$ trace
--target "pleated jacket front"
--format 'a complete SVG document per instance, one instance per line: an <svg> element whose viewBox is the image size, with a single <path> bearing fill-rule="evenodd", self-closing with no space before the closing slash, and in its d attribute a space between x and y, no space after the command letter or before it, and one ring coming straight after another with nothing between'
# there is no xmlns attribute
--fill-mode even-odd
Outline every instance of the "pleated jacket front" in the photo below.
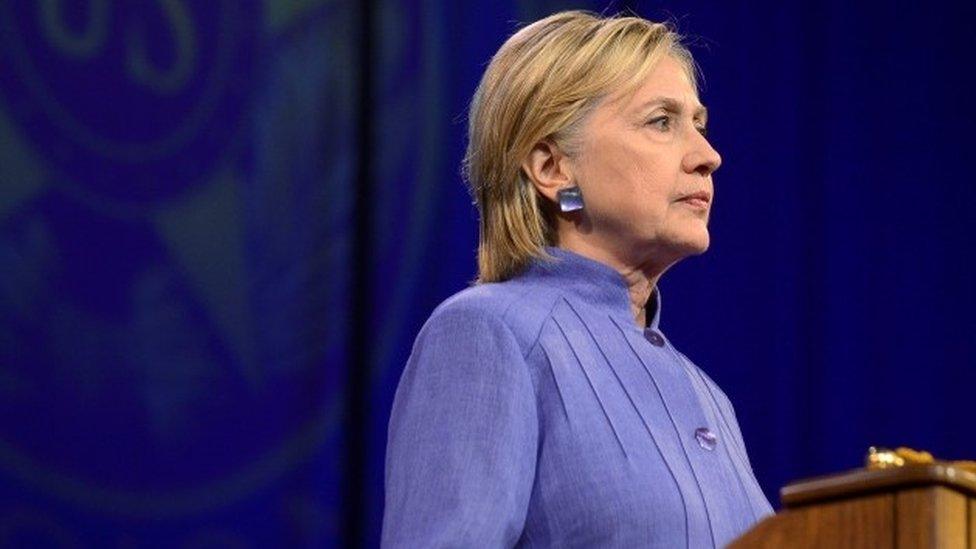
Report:
<svg viewBox="0 0 976 549"><path fill-rule="evenodd" d="M503 283L477 285L458 293L439 307L421 330L398 388L390 423L386 468L386 504L383 529L383 546L576 547L708 547L725 545L772 511L753 474L732 405L720 388L695 364L675 348L660 328L661 296L656 289L648 309L650 321L644 330L633 322L625 280L610 267L567 251L550 247L555 262L536 261L524 274Z"/></svg>

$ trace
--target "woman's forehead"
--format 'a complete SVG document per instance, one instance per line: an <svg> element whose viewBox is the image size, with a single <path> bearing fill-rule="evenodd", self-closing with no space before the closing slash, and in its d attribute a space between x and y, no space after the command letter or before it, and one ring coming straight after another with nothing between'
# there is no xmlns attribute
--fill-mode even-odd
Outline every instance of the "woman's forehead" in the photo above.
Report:
<svg viewBox="0 0 976 549"><path fill-rule="evenodd" d="M630 104L641 105L660 97L667 97L690 103L690 105L698 106L698 100L696 91L689 76L687 67L672 57L668 56L660 60L648 73L632 95Z"/></svg>
<svg viewBox="0 0 976 549"><path fill-rule="evenodd" d="M655 87L637 90L631 93L606 102L603 106L607 115L618 115L627 116L647 113L659 108L679 114L691 113L694 118L707 118L707 107L702 104L695 90L691 87L679 88L665 86Z"/></svg>
<svg viewBox="0 0 976 549"><path fill-rule="evenodd" d="M701 115L705 109L698 97L697 91L684 64L669 55L658 62L635 88L630 90L622 90L608 97L604 106L625 113L649 110L657 106L663 106L676 111L690 111Z"/></svg>

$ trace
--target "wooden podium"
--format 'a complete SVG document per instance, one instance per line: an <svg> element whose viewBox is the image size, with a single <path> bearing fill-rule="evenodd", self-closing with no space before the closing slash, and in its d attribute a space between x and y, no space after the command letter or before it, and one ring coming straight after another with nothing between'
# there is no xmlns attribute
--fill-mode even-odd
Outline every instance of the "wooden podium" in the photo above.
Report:
<svg viewBox="0 0 976 549"><path fill-rule="evenodd" d="M944 549L967 548L976 549L976 474L947 465L915 465L879 470L860 469L846 473L804 480L788 485L781 490L782 511L764 520L728 546L734 548L824 548L835 549L858 548L935 548Z"/></svg>

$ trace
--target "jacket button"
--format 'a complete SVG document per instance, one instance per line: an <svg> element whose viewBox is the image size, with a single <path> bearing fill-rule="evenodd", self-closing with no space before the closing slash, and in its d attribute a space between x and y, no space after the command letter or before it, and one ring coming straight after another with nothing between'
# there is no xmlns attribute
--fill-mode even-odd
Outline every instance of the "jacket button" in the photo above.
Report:
<svg viewBox="0 0 976 549"><path fill-rule="evenodd" d="M664 345L664 340L662 336L658 333L649 329L646 333L646 337L649 342L656 346L660 347Z"/></svg>
<svg viewBox="0 0 976 549"><path fill-rule="evenodd" d="M710 451L714 450L717 444L717 437L709 428L701 427L695 430L695 437L699 445L704 449Z"/></svg>

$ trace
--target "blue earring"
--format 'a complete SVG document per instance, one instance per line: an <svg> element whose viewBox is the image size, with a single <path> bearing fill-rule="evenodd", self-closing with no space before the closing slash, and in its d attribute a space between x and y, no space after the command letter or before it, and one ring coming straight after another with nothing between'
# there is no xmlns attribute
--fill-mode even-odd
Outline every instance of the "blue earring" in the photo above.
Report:
<svg viewBox="0 0 976 549"><path fill-rule="evenodd" d="M562 189L557 192L558 201L562 212L568 212L580 210L584 207L583 199L580 187L577 185Z"/></svg>

